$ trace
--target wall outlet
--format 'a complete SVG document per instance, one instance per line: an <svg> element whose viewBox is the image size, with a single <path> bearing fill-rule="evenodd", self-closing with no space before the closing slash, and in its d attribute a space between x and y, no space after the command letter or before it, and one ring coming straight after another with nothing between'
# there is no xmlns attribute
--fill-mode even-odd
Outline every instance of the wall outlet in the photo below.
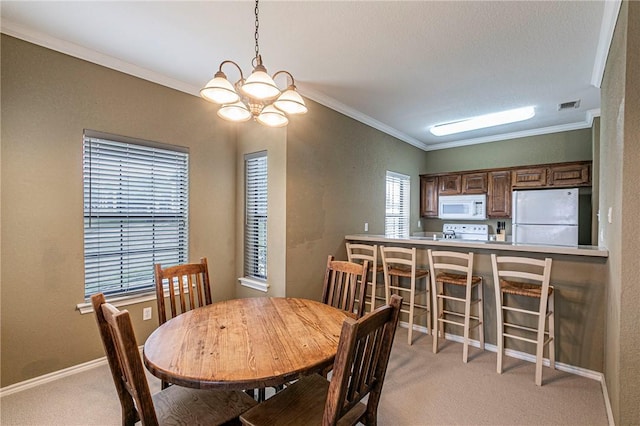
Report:
<svg viewBox="0 0 640 426"><path fill-rule="evenodd" d="M143 320L150 320L152 317L152 309L151 307L147 307L143 309Z"/></svg>
<svg viewBox="0 0 640 426"><path fill-rule="evenodd" d="M368 232L368 223L365 223L364 226L364 231L367 232Z"/></svg>
<svg viewBox="0 0 640 426"><path fill-rule="evenodd" d="M418 228L421 228L421 220L418 220L417 225Z"/></svg>

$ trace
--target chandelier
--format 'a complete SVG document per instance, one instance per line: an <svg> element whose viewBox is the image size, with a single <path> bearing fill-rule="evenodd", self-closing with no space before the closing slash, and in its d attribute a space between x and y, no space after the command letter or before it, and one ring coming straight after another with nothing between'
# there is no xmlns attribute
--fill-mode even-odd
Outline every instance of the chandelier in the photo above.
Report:
<svg viewBox="0 0 640 426"><path fill-rule="evenodd" d="M258 0L255 1L255 56L252 61L253 73L245 80L240 65L230 60L225 60L220 64L219 69L211 80L201 89L200 94L206 100L221 105L217 113L221 118L231 121L240 122L248 120L252 117L261 124L272 127L282 127L288 124L287 115L302 114L307 112L307 108L302 97L296 90L294 78L288 71L282 70L275 73L272 77L268 75L260 54L258 41L259 35ZM232 64L237 68L240 74L240 78L235 84L231 84L222 70L222 67L227 64ZM288 87L282 91L277 87L274 80L281 74L287 77Z"/></svg>

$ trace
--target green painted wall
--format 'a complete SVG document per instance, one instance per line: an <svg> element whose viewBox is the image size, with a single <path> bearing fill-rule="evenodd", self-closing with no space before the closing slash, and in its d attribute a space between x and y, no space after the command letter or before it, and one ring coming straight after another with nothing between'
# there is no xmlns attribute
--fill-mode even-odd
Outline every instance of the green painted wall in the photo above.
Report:
<svg viewBox="0 0 640 426"><path fill-rule="evenodd" d="M411 222L413 230L417 229L419 197L419 173L424 162L425 152L314 102L309 101L309 113L302 119L293 121L289 126L287 144L287 295L319 299L322 291L322 283L327 256L331 254L339 258L346 258L344 235L364 232L364 224L369 223L369 234L384 234L385 178L387 169L411 176Z"/></svg>
<svg viewBox="0 0 640 426"><path fill-rule="evenodd" d="M435 173L516 166L576 161L585 161L593 159L591 128L578 130L528 137L439 150L428 151L421 173Z"/></svg>

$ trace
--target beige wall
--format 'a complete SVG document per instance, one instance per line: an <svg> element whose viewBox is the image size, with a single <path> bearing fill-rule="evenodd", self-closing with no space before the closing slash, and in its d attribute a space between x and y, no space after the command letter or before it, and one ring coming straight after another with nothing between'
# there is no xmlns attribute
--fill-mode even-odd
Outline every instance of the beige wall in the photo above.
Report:
<svg viewBox="0 0 640 426"><path fill-rule="evenodd" d="M207 255L212 272L215 299L232 298L235 291L235 228L236 148L230 128L215 117L215 107L198 98L3 35L1 89L2 114L1 147L1 193L2 199L1 274L1 387L104 356L93 315L80 315L75 306L84 301L82 153L82 135L85 128L105 132L189 147L190 154L190 258L194 260ZM128 307L134 319L138 339L141 344L157 325L155 300L144 304ZM142 322L142 306L153 306L154 315L151 321Z"/></svg>
<svg viewBox="0 0 640 426"><path fill-rule="evenodd" d="M610 257L606 308L605 375L613 413L617 424L640 424L640 324L639 310L640 302L640 264L637 257L640 252L640 221L637 213L640 209L640 172L637 167L640 156L640 70L640 3L624 1L622 5L608 57L602 85L602 111L600 149L600 209L602 216L599 228L599 239L610 249ZM606 220L608 208L612 208L612 222Z"/></svg>
<svg viewBox="0 0 640 426"><path fill-rule="evenodd" d="M424 162L425 152L316 103L308 101L309 111L304 120L297 120L289 125L287 141L287 295L315 299L320 299L327 256L331 254L339 258L346 258L344 239L345 234L364 233L364 222L369 223L369 234L384 234L385 178L387 169L411 176L411 222L413 230L417 229L419 198L419 172Z"/></svg>

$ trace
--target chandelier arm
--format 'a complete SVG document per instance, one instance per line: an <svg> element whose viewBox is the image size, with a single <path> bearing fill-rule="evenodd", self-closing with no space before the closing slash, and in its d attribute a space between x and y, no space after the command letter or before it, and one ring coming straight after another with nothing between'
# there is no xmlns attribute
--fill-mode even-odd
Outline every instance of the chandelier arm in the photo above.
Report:
<svg viewBox="0 0 640 426"><path fill-rule="evenodd" d="M229 63L234 65L238 70L240 75L240 81L244 81L244 78L241 67L235 62L230 60L226 60L222 62L219 67L219 72L222 72L222 68L225 64Z"/></svg>
<svg viewBox="0 0 640 426"><path fill-rule="evenodd" d="M289 72L285 70L280 70L273 74L272 78L275 82L276 77L280 74L286 74L291 80L291 84L289 85L288 83L288 86L295 86L295 81L293 75Z"/></svg>

